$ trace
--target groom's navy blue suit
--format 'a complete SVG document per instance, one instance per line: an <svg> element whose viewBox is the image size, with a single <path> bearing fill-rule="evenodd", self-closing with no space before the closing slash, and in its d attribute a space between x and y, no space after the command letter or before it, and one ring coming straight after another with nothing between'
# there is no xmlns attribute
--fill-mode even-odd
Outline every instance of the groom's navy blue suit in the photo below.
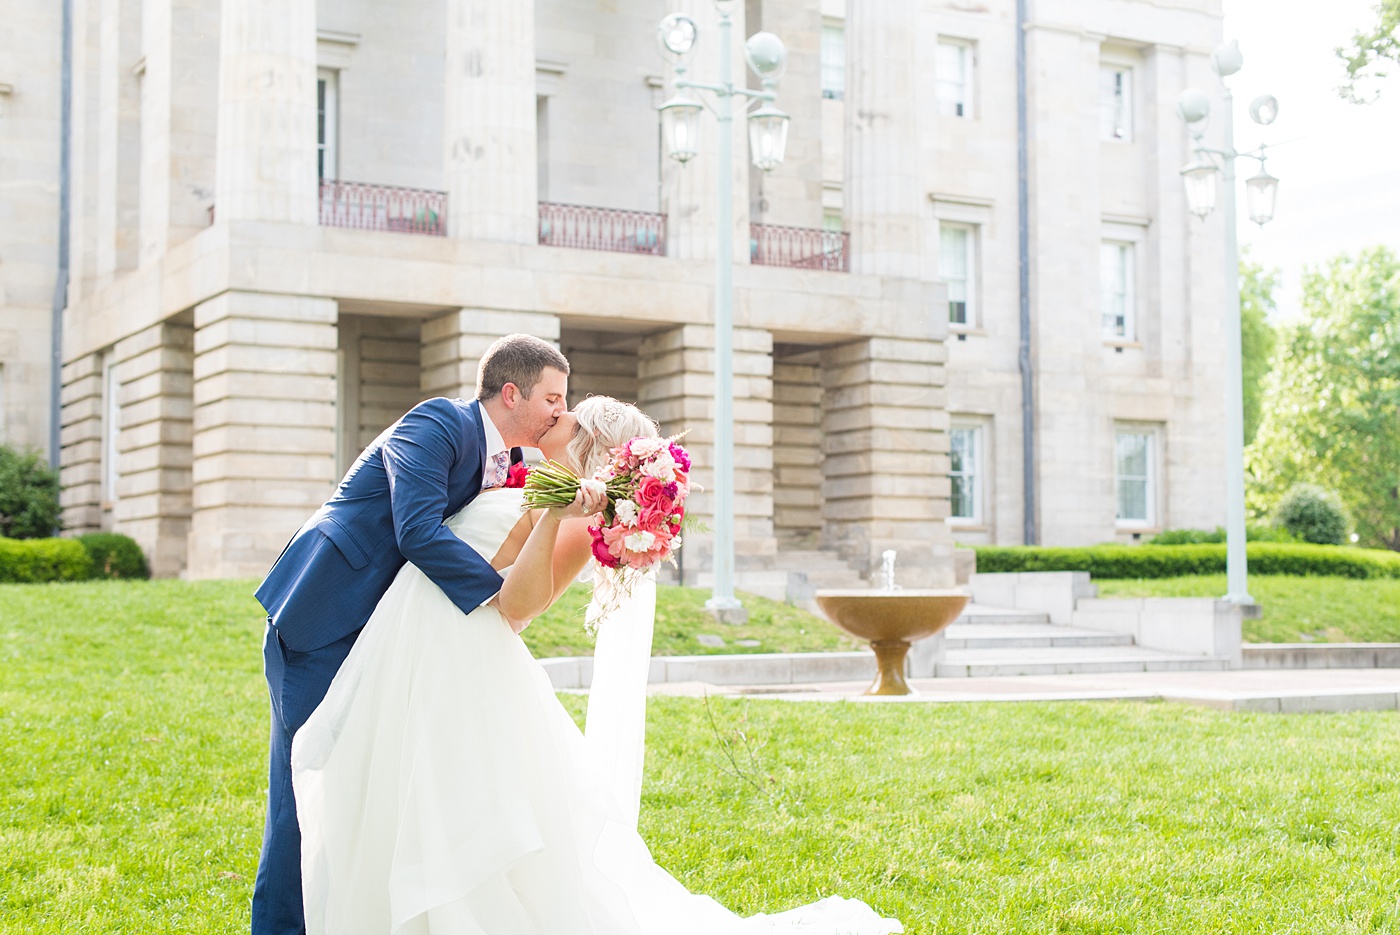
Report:
<svg viewBox="0 0 1400 935"><path fill-rule="evenodd" d="M411 562L426 574L467 614L499 591L503 581L489 563L442 524L481 492L485 449L484 413L478 402L437 398L419 404L365 449L330 499L295 534L255 594L269 615L263 655L272 706L268 812L252 907L253 935L286 935L304 932L300 867L300 837L291 782L290 753L293 735L324 697L332 679L377 604L405 562Z"/></svg>

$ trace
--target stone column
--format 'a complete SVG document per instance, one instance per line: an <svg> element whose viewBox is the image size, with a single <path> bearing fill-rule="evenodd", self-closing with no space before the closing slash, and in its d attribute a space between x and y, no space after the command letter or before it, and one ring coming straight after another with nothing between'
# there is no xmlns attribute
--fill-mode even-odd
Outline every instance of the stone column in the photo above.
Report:
<svg viewBox="0 0 1400 935"><path fill-rule="evenodd" d="M333 491L336 480L336 393L337 303L332 299L229 291L196 306L194 319L193 516L189 542L188 576L197 578L264 575L288 539Z"/></svg>
<svg viewBox="0 0 1400 935"><path fill-rule="evenodd" d="M209 104L220 96L220 52L221 16L219 6L200 0L144 0L140 5L142 18L139 139L140 169L139 251L142 263L161 258L170 246L182 241L210 224L209 210L215 201L217 131L220 109Z"/></svg>
<svg viewBox="0 0 1400 935"><path fill-rule="evenodd" d="M61 423L61 485L62 525L66 532L77 534L101 530L102 521L102 496L103 382L102 354L84 355L65 364L62 370Z"/></svg>
<svg viewBox="0 0 1400 935"><path fill-rule="evenodd" d="M919 117L922 101L916 90L914 41L920 6L912 0L849 3L845 27L847 64L844 207L851 240L852 272L919 279L924 265L921 241L921 213L926 200L919 183Z"/></svg>
<svg viewBox="0 0 1400 935"><path fill-rule="evenodd" d="M559 346L560 326L558 317L551 314L464 308L424 322L422 329L421 388L424 396L472 399L476 394L478 362L482 354L499 337L513 333L527 333Z"/></svg>
<svg viewBox="0 0 1400 935"><path fill-rule="evenodd" d="M771 332L737 327L734 332L734 495L736 564L740 586L746 570L771 568L776 550L773 522L773 372ZM660 423L664 435L690 430L683 443L691 453L694 464L693 479L706 489L689 499L689 512L708 525L713 525L713 454L714 332L711 325L684 325L645 337L638 352L639 406ZM695 534L685 547L687 583L694 583L693 572L712 568L713 547L710 535Z"/></svg>
<svg viewBox="0 0 1400 935"><path fill-rule="evenodd" d="M186 567L191 510L193 329L189 321L174 320L152 326L119 342L114 349L114 382L120 407L119 434L117 445L118 491L113 507L114 530L135 538L147 555L153 576L162 577L178 576Z"/></svg>
<svg viewBox="0 0 1400 935"><path fill-rule="evenodd" d="M316 156L316 0L223 0L221 12L216 204L218 220L250 219L316 225L318 192Z"/></svg>
<svg viewBox="0 0 1400 935"><path fill-rule="evenodd" d="M446 0L444 127L444 184L448 193L448 233L452 238L537 243L536 68L534 4L493 0Z"/></svg>
<svg viewBox="0 0 1400 935"><path fill-rule="evenodd" d="M877 570L884 549L898 550L899 582L906 586L953 587L952 542L945 523L950 507L948 416L945 409L945 348L937 341L867 337L822 351L824 458L824 543L838 548L843 558L869 575Z"/></svg>
<svg viewBox="0 0 1400 935"><path fill-rule="evenodd" d="M682 259L714 259L718 240L717 215L717 123L712 113L701 114L698 155L682 166L662 153L663 210L668 219L668 255ZM750 255L749 205L750 201L749 161L744 98L733 98L733 163L730 168L733 194L733 256L736 263L749 263ZM718 47L718 16L713 0L678 0L669 9L692 16L698 26L699 38L685 77L692 80L710 83L719 80ZM730 78L737 87L748 86L743 47L746 35L744 4L736 4L732 17L732 66ZM709 92L690 90L690 94L700 99ZM667 99L675 92L668 82Z"/></svg>
<svg viewBox="0 0 1400 935"><path fill-rule="evenodd" d="M99 145L96 263L97 284L100 288L118 274L136 267L139 229L140 79L131 71L141 56L141 10L139 4L118 0L101 0L100 72L97 92L99 96Z"/></svg>

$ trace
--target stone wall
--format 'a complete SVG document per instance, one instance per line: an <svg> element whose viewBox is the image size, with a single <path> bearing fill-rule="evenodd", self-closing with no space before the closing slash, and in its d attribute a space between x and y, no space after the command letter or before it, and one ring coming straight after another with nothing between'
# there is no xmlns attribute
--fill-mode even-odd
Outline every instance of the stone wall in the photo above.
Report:
<svg viewBox="0 0 1400 935"><path fill-rule="evenodd" d="M810 546L816 543L822 530L823 453L822 448L822 388L819 362L812 360L819 352L809 352L775 359L773 367L773 396L774 528L780 547L785 544Z"/></svg>

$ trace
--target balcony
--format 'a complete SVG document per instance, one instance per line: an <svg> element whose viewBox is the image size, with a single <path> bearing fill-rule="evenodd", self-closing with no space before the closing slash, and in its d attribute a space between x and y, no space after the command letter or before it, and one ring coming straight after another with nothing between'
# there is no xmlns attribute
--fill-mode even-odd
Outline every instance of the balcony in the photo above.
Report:
<svg viewBox="0 0 1400 935"><path fill-rule="evenodd" d="M666 215L656 213L545 202L539 204L539 245L658 256L666 256Z"/></svg>
<svg viewBox="0 0 1400 935"><path fill-rule="evenodd" d="M849 272L849 233L845 232L751 223L750 263L760 265L845 272Z"/></svg>
<svg viewBox="0 0 1400 935"><path fill-rule="evenodd" d="M356 229L415 233L442 236L446 234L445 220L447 196L445 192L324 179L320 183L320 225Z"/></svg>

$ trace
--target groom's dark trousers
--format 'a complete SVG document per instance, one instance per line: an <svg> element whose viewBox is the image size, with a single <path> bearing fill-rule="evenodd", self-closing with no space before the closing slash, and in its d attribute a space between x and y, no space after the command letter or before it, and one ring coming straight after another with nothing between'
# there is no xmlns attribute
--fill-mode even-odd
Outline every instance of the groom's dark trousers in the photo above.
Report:
<svg viewBox="0 0 1400 935"><path fill-rule="evenodd" d="M484 414L476 402L438 398L419 404L364 451L333 495L296 533L256 592L270 620L263 648L271 706L268 811L252 906L252 935L302 935L304 928L300 864L300 837L292 785L290 758L293 735L316 708L378 602L404 563L411 560L467 614L500 590L502 580L485 559L442 524L481 491L485 447Z"/></svg>

